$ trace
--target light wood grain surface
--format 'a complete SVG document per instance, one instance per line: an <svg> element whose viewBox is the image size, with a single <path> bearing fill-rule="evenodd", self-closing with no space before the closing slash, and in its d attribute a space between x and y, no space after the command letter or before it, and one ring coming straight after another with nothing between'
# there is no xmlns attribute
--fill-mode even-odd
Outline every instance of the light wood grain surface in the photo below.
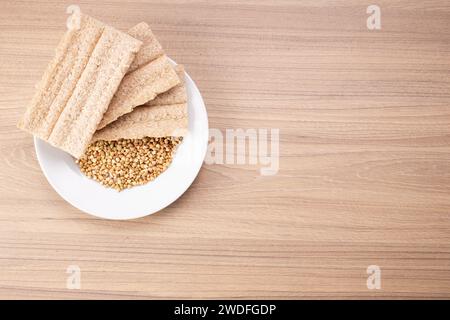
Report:
<svg viewBox="0 0 450 320"><path fill-rule="evenodd" d="M178 201L159 213L138 220L123 222L98 220L68 205L49 185L39 167L30 136L15 127L65 28L65 8L73 1L0 1L0 297L7 298L450 298L450 3L445 0L377 0L382 11L382 30L372 32L366 28L366 8L373 2L356 0L263 1L77 1L83 11L124 30L141 21L149 23L170 56L184 65L203 93L211 128L280 128L280 170L275 176L261 176L257 165L204 165L194 184ZM377 264L382 271L380 291L366 289L366 267ZM81 290L66 289L66 267L77 264L81 270Z"/></svg>

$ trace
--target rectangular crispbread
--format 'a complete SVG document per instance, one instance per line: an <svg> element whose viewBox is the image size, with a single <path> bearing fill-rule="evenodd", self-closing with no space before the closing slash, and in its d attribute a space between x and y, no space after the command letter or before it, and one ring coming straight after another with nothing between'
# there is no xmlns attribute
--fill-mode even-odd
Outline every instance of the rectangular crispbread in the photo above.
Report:
<svg viewBox="0 0 450 320"><path fill-rule="evenodd" d="M133 71L125 76L121 83L99 125L98 129L102 128L114 121L123 115L131 112L136 107L154 99L157 95L165 92L176 86L180 81L174 69L171 65L167 57L162 50L160 45L149 28L144 22L130 29L129 33L136 37L144 43L140 51L137 56L138 60L132 65Z"/></svg>
<svg viewBox="0 0 450 320"><path fill-rule="evenodd" d="M140 106L134 109L133 112L126 114L104 128L96 132L93 137L92 142L99 140L104 140L108 141L117 140L122 138L129 139L138 139L146 137L159 137L172 136L176 137L185 136L188 131L187 103L181 104L154 106L150 107L144 106Z"/></svg>
<svg viewBox="0 0 450 320"><path fill-rule="evenodd" d="M187 135L188 129L187 96L184 81L184 67L178 64L175 68L180 79L181 83L167 92L160 95L153 101L160 102L154 105L145 105L137 107L130 113L124 115L104 128L96 132L93 137L92 142L99 140L117 140L121 138L130 139L138 139L146 137L183 136Z"/></svg>
<svg viewBox="0 0 450 320"><path fill-rule="evenodd" d="M99 123L122 79L127 71L142 43L128 35L104 24L87 15L81 14L79 28L68 30L65 34L57 47L55 56L50 63L24 116L18 123L18 127L36 136L69 153L77 158L81 156L89 143Z"/></svg>

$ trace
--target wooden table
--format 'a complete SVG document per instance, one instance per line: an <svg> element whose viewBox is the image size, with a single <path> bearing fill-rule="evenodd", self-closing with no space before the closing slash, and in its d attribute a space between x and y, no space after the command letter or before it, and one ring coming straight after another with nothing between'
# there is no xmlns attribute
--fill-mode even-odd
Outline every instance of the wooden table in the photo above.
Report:
<svg viewBox="0 0 450 320"><path fill-rule="evenodd" d="M204 165L192 187L169 208L146 218L123 222L96 219L70 206L50 187L38 165L31 137L15 127L65 28L65 9L73 1L30 1L2 0L0 12L0 180L0 297L13 298L450 298L450 3L445 0L380 0L382 30L369 30L366 25L368 2L356 0L326 1L191 1L77 1L83 11L124 30L139 22L148 22L170 56L183 65L199 86L207 106L210 127L219 129L280 128L280 171L274 176L260 176L259 165ZM366 285L368 265L381 267L381 289L370 290ZM81 290L66 288L68 265L80 266Z"/></svg>

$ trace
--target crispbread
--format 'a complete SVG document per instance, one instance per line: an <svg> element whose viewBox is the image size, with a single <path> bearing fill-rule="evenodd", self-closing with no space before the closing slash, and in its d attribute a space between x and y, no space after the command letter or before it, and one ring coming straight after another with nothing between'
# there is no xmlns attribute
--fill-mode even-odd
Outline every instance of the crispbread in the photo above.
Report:
<svg viewBox="0 0 450 320"><path fill-rule="evenodd" d="M128 30L128 34L137 39L143 42L143 44L132 63L128 71L130 73L149 62L154 60L164 54L162 47L152 32L149 26L145 22L141 22Z"/></svg>
<svg viewBox="0 0 450 320"><path fill-rule="evenodd" d="M96 132L93 137L92 141L103 140L116 140L121 138L130 139L137 139L145 137L186 136L188 129L187 96L185 84L185 73L183 65L176 65L175 69L180 80L180 84L165 93L158 95L152 102L135 108L132 112L122 116L104 128Z"/></svg>
<svg viewBox="0 0 450 320"><path fill-rule="evenodd" d="M45 140L49 138L51 132L74 89L88 61L90 56L104 29L104 25L98 21L86 15L82 15L80 21L80 30L69 30L64 34L55 51L55 55L53 59L49 64L41 80L36 87L36 92L24 115L18 124L18 127L29 132L38 137Z"/></svg>
<svg viewBox="0 0 450 320"><path fill-rule="evenodd" d="M49 65L38 87L37 91L18 126L31 133L78 158L82 154L89 143L96 128L108 106L111 99L141 45L141 42L86 15L80 14L80 28L67 31L57 48L55 57Z"/></svg>
<svg viewBox="0 0 450 320"><path fill-rule="evenodd" d="M166 92L177 85L180 81L177 75L153 34L146 24L141 23L130 30L133 35L144 40L142 52L139 56L139 61L133 66L138 68L125 76L113 98L98 127L100 129L119 118L119 117L132 111L135 107L143 104L155 98L158 94ZM150 62L145 61L150 60Z"/></svg>
<svg viewBox="0 0 450 320"><path fill-rule="evenodd" d="M106 127L96 132L93 137L92 142L99 140L104 140L109 141L123 138L128 139L139 139L145 137L159 137L172 136L176 137L185 136L188 131L188 126L187 103L180 104L153 106L140 106L136 108L130 113L124 115Z"/></svg>
<svg viewBox="0 0 450 320"><path fill-rule="evenodd" d="M165 55L164 55L125 76L113 98L98 127L100 129L119 118L119 117L132 111L135 107L143 104L153 99L159 94L167 91L177 85L180 80Z"/></svg>
<svg viewBox="0 0 450 320"><path fill-rule="evenodd" d="M185 73L183 65L176 65L174 68L181 82L176 86L168 91L159 95L154 99L144 104L144 105L149 106L164 105L179 104L187 102L187 94L185 84Z"/></svg>

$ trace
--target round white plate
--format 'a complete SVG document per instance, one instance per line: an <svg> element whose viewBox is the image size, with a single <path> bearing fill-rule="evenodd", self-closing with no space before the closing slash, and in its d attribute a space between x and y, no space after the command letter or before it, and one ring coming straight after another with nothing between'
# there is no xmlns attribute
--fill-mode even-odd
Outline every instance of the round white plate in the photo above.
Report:
<svg viewBox="0 0 450 320"><path fill-rule="evenodd" d="M168 206L184 193L192 183L200 170L206 154L208 139L208 120L205 106L199 90L191 78L186 74L186 86L188 97L189 132L177 149L172 163L166 171L149 183L119 192L113 189L107 188L83 175L75 162L73 157L66 153L37 138L34 139L36 153L39 163L44 174L51 185L60 196L76 208L95 216L108 219L132 219L142 217L156 212Z"/></svg>

